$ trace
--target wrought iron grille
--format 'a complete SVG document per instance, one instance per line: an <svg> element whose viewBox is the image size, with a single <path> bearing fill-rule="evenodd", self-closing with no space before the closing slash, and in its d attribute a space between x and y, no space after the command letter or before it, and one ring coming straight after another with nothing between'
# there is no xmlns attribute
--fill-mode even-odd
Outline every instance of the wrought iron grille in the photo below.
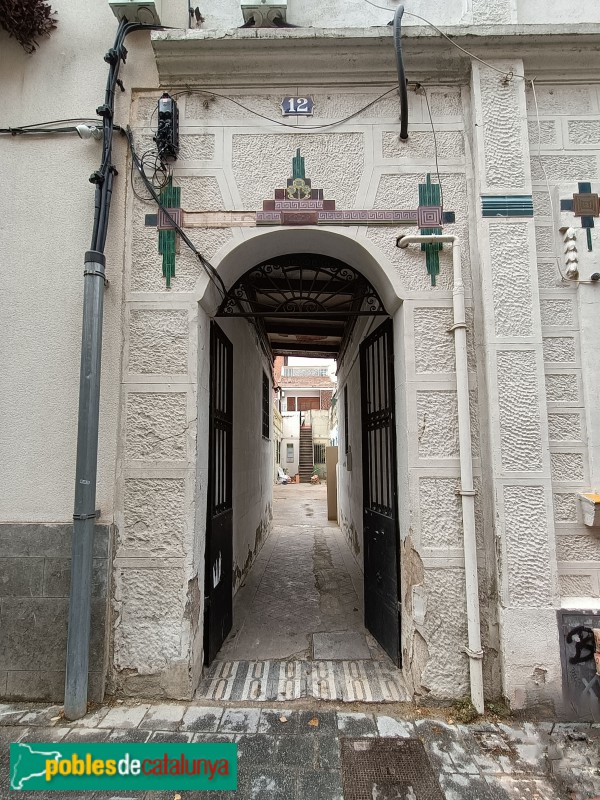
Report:
<svg viewBox="0 0 600 800"><path fill-rule="evenodd" d="M298 254L293 256L282 256L265 262L253 268L240 278L228 293L219 310L218 316L264 317L282 314L288 316L329 318L338 316L349 317L386 313L382 303L374 288L361 274L343 262L336 259L312 254Z"/></svg>

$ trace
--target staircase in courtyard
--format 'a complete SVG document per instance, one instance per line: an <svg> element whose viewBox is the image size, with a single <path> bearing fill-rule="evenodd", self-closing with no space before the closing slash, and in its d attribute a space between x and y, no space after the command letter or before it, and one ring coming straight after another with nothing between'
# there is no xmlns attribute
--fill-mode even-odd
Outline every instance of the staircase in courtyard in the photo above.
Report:
<svg viewBox="0 0 600 800"><path fill-rule="evenodd" d="M301 425L300 429L299 446L299 474L301 483L309 483L312 477L314 465L313 460L313 443L312 426L308 425Z"/></svg>

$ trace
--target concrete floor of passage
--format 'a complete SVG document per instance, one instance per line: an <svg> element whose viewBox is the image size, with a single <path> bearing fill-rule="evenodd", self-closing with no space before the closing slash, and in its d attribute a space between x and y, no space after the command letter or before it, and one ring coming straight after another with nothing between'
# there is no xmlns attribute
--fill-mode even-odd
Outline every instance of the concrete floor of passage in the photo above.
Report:
<svg viewBox="0 0 600 800"><path fill-rule="evenodd" d="M316 486L309 484L278 485L274 487L272 532L260 552L250 572L234 598L233 628L216 659L223 661L307 659L323 657L313 651L313 634L324 633L354 634L351 638L363 645L362 652L340 654L338 658L369 658L393 663L363 626L363 574L337 523L327 519L326 484Z"/></svg>

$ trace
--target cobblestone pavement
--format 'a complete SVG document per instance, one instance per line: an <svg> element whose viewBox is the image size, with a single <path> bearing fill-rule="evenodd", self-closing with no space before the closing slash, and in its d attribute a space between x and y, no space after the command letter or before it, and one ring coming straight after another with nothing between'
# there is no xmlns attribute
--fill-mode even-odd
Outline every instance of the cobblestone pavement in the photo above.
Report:
<svg viewBox="0 0 600 800"><path fill-rule="evenodd" d="M199 798L247 800L343 800L343 778L340 760L340 738L418 737L423 743L446 800L589 800L600 796L600 725L514 722L484 722L462 725L417 715L416 721L400 717L399 707L388 707L375 714L370 706L365 711L323 710L324 704L311 708L214 706L179 703L104 706L72 724L66 723L58 706L15 704L0 706L0 798L28 797L26 791L18 795L8 791L8 746L10 742L212 742L225 741L237 743L239 758L239 787L237 792L83 792L80 796L94 800L126 800L130 797L164 800ZM75 792L32 792L34 800L75 799ZM367 799L420 800L416 793L381 795L375 790Z"/></svg>

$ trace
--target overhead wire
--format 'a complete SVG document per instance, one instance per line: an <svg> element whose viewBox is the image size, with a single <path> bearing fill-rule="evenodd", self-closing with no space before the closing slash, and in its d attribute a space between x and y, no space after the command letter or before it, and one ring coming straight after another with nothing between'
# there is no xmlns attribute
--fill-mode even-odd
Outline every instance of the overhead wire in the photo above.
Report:
<svg viewBox="0 0 600 800"><path fill-rule="evenodd" d="M504 77L505 82L509 82L514 78L519 78L531 86L536 114L536 121L538 133L538 139L537 158L545 181L548 194L551 212L551 218L555 220L555 210L549 178L541 154L541 126L539 108L535 86L536 77L529 78L525 75L503 70L493 65L462 47L433 23L420 15L405 11L406 15L423 21L463 53ZM560 257L555 255L558 271L563 281L569 283L579 283L592 284L594 281L571 278L564 274L560 264ZM387 11L393 10L379 5L369 0L363 0L368 4L376 8ZM433 130L433 123L426 93L423 87L423 92L426 99ZM434 129L434 143L436 150L436 167L437 165L437 149L436 138ZM439 170L438 172L438 183L439 181Z"/></svg>
<svg viewBox="0 0 600 800"><path fill-rule="evenodd" d="M267 121L280 126L297 130L322 130L346 123L364 112L389 95L398 90L396 81L393 87L380 95L372 101L353 113L342 119L333 122L320 125L300 125L288 123L272 118L244 105L244 104L228 96L209 90L202 89L188 90L183 90L173 94L174 98L191 95L195 95L215 97L228 101L245 110Z"/></svg>
<svg viewBox="0 0 600 800"><path fill-rule="evenodd" d="M228 292L220 276L214 267L200 252L171 214L170 209L163 204L158 193L150 180L144 170L143 165L136 151L131 129L128 127L125 133L128 143L132 159L145 186L160 210L163 212L188 248L191 250L198 259L209 278L213 283L224 300Z"/></svg>
<svg viewBox="0 0 600 800"><path fill-rule="evenodd" d="M494 71L502 75L509 80L515 77L527 80L526 76L509 71L502 70L487 62L464 48L432 22L421 16L412 12L404 11L405 15L418 19L425 23L448 41L455 47L466 55L483 64ZM370 0L363 1L374 7L386 11L391 12L394 10L378 5Z"/></svg>
<svg viewBox="0 0 600 800"><path fill-rule="evenodd" d="M44 133L72 133L77 132L76 126L72 125L57 127L48 127L55 125L65 123L73 123L97 126L102 122L100 118L72 118L70 119L50 121L20 126L13 126L4 128L0 128L0 134L7 135L18 135Z"/></svg>

